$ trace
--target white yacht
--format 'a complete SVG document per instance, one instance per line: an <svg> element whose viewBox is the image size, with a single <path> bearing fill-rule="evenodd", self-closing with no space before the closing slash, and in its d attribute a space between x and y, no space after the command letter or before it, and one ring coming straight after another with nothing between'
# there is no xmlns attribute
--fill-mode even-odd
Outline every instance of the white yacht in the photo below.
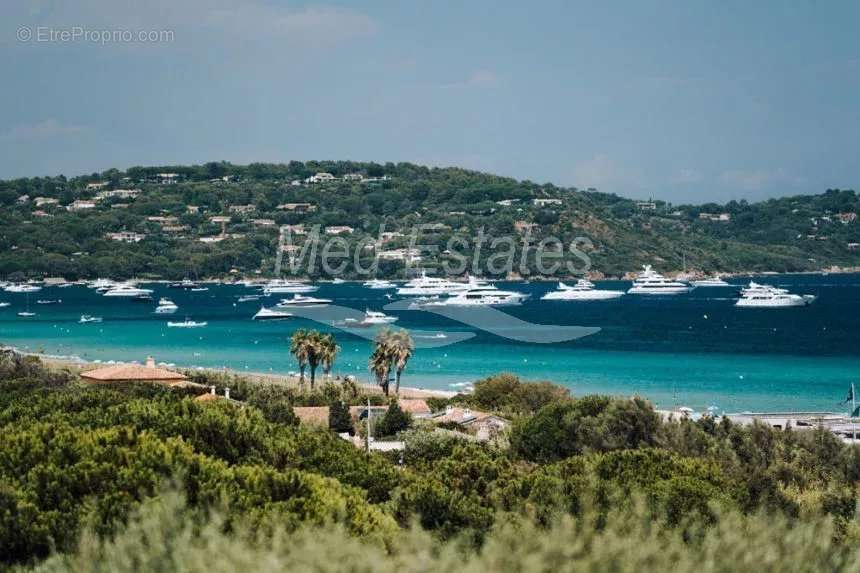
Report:
<svg viewBox="0 0 860 573"><path fill-rule="evenodd" d="M397 288L396 284L390 281L381 279L372 279L363 283L363 286L372 289L388 289Z"/></svg>
<svg viewBox="0 0 860 573"><path fill-rule="evenodd" d="M254 301L258 300L263 297L261 296L263 295L242 295L238 297L237 302L241 303L244 302Z"/></svg>
<svg viewBox="0 0 860 573"><path fill-rule="evenodd" d="M99 278L87 284L88 288L94 289L98 292L103 293L109 290L117 285L117 283L110 279Z"/></svg>
<svg viewBox="0 0 860 573"><path fill-rule="evenodd" d="M510 306L519 305L529 298L529 294L513 291L501 290L494 286L471 279L466 289L456 293L447 298L425 303L425 306Z"/></svg>
<svg viewBox="0 0 860 573"><path fill-rule="evenodd" d="M188 328L203 327L207 326L208 323L204 321L200 322L193 321L187 318L182 322L168 322L167 325L169 327Z"/></svg>
<svg viewBox="0 0 860 573"><path fill-rule="evenodd" d="M38 292L42 290L42 286L26 283L28 284L13 284L6 286L4 290L11 293L29 293Z"/></svg>
<svg viewBox="0 0 860 573"><path fill-rule="evenodd" d="M396 294L404 296L428 296L453 294L470 289L470 284L461 283L438 277L427 276L425 271L420 277L410 280L401 287L397 289Z"/></svg>
<svg viewBox="0 0 860 573"><path fill-rule="evenodd" d="M371 325L390 324L396 322L399 318L393 316L387 315L382 312L366 309L365 315L364 319L359 323L363 325Z"/></svg>
<svg viewBox="0 0 860 573"><path fill-rule="evenodd" d="M807 306L813 302L817 298L813 295L801 295L790 293L785 289L763 285L751 282L749 287L743 289L741 297L735 304L735 306L745 308L778 308Z"/></svg>
<svg viewBox="0 0 860 573"><path fill-rule="evenodd" d="M0 302L0 308L3 308L8 307L12 304L9 302L7 302L3 301L5 302Z"/></svg>
<svg viewBox="0 0 860 573"><path fill-rule="evenodd" d="M729 287L734 286L724 280L718 275L713 277L690 281L694 287Z"/></svg>
<svg viewBox="0 0 860 573"><path fill-rule="evenodd" d="M624 291L596 289L594 284L586 279L580 279L573 287L559 281L557 290L546 293L541 298L541 300L560 300L558 301L579 300L589 301L596 300L608 300L618 298L624 295Z"/></svg>
<svg viewBox="0 0 860 573"><path fill-rule="evenodd" d="M651 265L643 265L643 271L638 274L631 287L627 292L631 294L660 295L673 295L689 293L694 287L685 282L673 280L667 278L652 269Z"/></svg>
<svg viewBox="0 0 860 573"><path fill-rule="evenodd" d="M17 313L17 316L22 317L31 317L36 316L36 313L29 311L22 311Z"/></svg>
<svg viewBox="0 0 860 573"><path fill-rule="evenodd" d="M171 314L178 310L178 306L170 299L165 297L159 299L158 305L155 310L155 313L160 314Z"/></svg>
<svg viewBox="0 0 860 573"><path fill-rule="evenodd" d="M291 313L277 309L269 308L262 306L258 312L251 318L254 320L280 320L289 318L293 316Z"/></svg>
<svg viewBox="0 0 860 573"><path fill-rule="evenodd" d="M344 284L346 281L344 279L337 277L333 279L332 278L331 284Z"/></svg>
<svg viewBox="0 0 860 573"><path fill-rule="evenodd" d="M307 293L314 292L320 288L311 284L283 279L273 279L265 284L263 287L264 294L280 294Z"/></svg>
<svg viewBox="0 0 860 573"><path fill-rule="evenodd" d="M89 315L81 315L81 316L78 322L83 324L88 323L102 323L102 317L97 317Z"/></svg>
<svg viewBox="0 0 860 573"><path fill-rule="evenodd" d="M138 297L152 294L153 290L151 289L140 288L132 284L125 283L127 284L118 284L103 293L103 296L108 297Z"/></svg>
<svg viewBox="0 0 860 573"><path fill-rule="evenodd" d="M324 306L332 303L332 299L318 298L296 294L291 299L283 299L278 303L275 306L279 308L300 307L305 307Z"/></svg>

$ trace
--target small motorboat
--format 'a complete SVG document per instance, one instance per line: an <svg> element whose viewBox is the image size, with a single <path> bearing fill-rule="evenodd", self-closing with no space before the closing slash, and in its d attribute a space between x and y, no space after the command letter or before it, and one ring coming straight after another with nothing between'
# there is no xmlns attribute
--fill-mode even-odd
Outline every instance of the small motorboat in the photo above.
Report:
<svg viewBox="0 0 860 573"><path fill-rule="evenodd" d="M0 308L4 308L9 306L12 304L8 302L0 302Z"/></svg>
<svg viewBox="0 0 860 573"><path fill-rule="evenodd" d="M287 319L293 316L291 313L278 309L268 308L263 306L252 318L254 320L280 320Z"/></svg>
<svg viewBox="0 0 860 573"><path fill-rule="evenodd" d="M78 322L83 324L86 323L101 323L103 319L99 317L88 315L82 315Z"/></svg>
<svg viewBox="0 0 860 573"><path fill-rule="evenodd" d="M36 316L36 313L28 311L22 311L17 313L17 316L22 317L31 317Z"/></svg>
<svg viewBox="0 0 860 573"><path fill-rule="evenodd" d="M207 291L210 289L207 287L195 287L190 289L188 289L192 292L202 292Z"/></svg>
<svg viewBox="0 0 860 573"><path fill-rule="evenodd" d="M183 328L187 328L204 327L209 323L205 321L201 322L193 321L189 319L184 320L186 321L178 322L168 322L167 325L168 327Z"/></svg>
<svg viewBox="0 0 860 573"><path fill-rule="evenodd" d="M340 278L334 278L331 282L331 284L342 284L346 282L344 279Z"/></svg>
<svg viewBox="0 0 860 573"><path fill-rule="evenodd" d="M387 315L381 312L367 309L365 313L365 317L357 324L369 326L371 325L390 324L395 322L399 319L394 316Z"/></svg>
<svg viewBox="0 0 860 573"><path fill-rule="evenodd" d="M173 301L165 297L159 298L159 302L154 312L158 314L170 314L176 311L178 307Z"/></svg>
<svg viewBox="0 0 860 573"><path fill-rule="evenodd" d="M26 283L28 284L13 284L5 287L5 292L16 293L29 293L38 292L42 290L42 286Z"/></svg>
<svg viewBox="0 0 860 573"><path fill-rule="evenodd" d="M238 297L237 302L246 302L259 300L263 296L261 295L243 295Z"/></svg>

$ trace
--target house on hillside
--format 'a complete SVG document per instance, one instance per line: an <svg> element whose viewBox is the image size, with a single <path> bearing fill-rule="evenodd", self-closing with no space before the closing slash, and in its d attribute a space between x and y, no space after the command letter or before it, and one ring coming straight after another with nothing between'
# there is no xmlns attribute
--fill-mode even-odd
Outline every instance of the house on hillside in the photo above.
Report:
<svg viewBox="0 0 860 573"><path fill-rule="evenodd" d="M312 212L316 210L316 206L312 204L308 203L285 203L277 206L276 209L286 211L297 213L305 213Z"/></svg>
<svg viewBox="0 0 860 573"><path fill-rule="evenodd" d="M66 207L66 209L71 212L81 211L85 210L94 209L97 205L92 201L76 200Z"/></svg>
<svg viewBox="0 0 860 573"><path fill-rule="evenodd" d="M330 173L326 172L319 172L305 179L305 183L312 184L332 182L337 178Z"/></svg>
<svg viewBox="0 0 860 573"><path fill-rule="evenodd" d="M474 434L481 441L491 440L510 426L510 422L502 417L492 414L472 410L468 408L462 408L449 405L444 411L434 415L429 419L438 424L442 423L455 424L467 431Z"/></svg>
<svg viewBox="0 0 860 573"><path fill-rule="evenodd" d="M657 204L652 201L637 201L635 204L637 208L642 211L655 211L657 208Z"/></svg>
<svg viewBox="0 0 860 573"><path fill-rule="evenodd" d="M535 206L542 207L554 205L560 205L563 203L561 199L553 198L537 198L532 201Z"/></svg>
<svg viewBox="0 0 860 573"><path fill-rule="evenodd" d="M85 189L88 191L94 191L100 190L106 188L109 184L109 182L93 182L86 184Z"/></svg>
<svg viewBox="0 0 860 573"><path fill-rule="evenodd" d="M330 226L326 227L325 232L326 234L333 235L350 234L354 232L353 228L349 226L342 225L340 226Z"/></svg>
<svg viewBox="0 0 860 573"><path fill-rule="evenodd" d="M146 235L141 233L125 231L121 231L119 232L110 232L105 234L105 237L111 240L130 243L137 243L145 239Z"/></svg>

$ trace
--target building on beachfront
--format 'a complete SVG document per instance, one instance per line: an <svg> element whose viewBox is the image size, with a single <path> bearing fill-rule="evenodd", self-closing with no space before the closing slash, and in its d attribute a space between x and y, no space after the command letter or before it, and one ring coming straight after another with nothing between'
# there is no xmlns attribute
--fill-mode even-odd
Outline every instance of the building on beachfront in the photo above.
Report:
<svg viewBox="0 0 860 573"><path fill-rule="evenodd" d="M180 386L201 386L189 381L187 376L178 372L157 366L153 357L149 356L143 365L135 363L124 363L109 365L86 371L80 374L81 378L91 383L149 382L163 384L173 387Z"/></svg>

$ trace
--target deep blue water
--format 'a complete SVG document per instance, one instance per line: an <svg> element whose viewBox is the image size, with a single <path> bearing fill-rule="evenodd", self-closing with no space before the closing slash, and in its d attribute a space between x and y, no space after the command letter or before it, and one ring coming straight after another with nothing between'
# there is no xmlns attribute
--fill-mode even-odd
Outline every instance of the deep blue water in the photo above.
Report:
<svg viewBox="0 0 860 573"><path fill-rule="evenodd" d="M860 275L800 275L765 278L759 281L784 286L798 293L818 295L818 299L811 307L790 309L738 309L733 306L737 290L701 288L688 295L660 298L629 296L606 302L553 302L536 300L555 283L503 283L499 287L530 292L534 297L520 307L504 308L505 312L534 323L601 327L601 332L582 339L558 344L530 344L511 341L427 312L397 311L397 326L411 329L417 340L439 333L467 332L476 334L470 340L439 348L419 348L405 373L404 385L450 390L494 372L510 371L530 379L546 379L569 386L575 394L599 392L621 395L641 394L662 407L685 405L700 409L714 404L725 411L790 409L845 410L841 402L851 381L860 383ZM27 305L27 295L0 292L0 299L14 303L0 310L0 342L50 354L75 355L91 360L142 359L150 353L160 360L188 366L229 367L237 370L287 372L296 368L287 350L287 339L295 328L321 326L302 319L274 322L251 322L260 302L237 303L237 296L252 292L242 286L211 286L207 292L190 292L150 284L157 296L170 296L181 308L173 317L153 314L154 304L106 298L85 287L49 288L29 296L30 307L38 316L24 319L15 315ZM387 302L385 291L368 290L356 284L323 284L315 295L335 299L338 304L359 309L381 309ZM343 349L335 370L369 380L366 366L370 342L339 330L335 335ZM182 320L185 316L210 323L205 329L167 329L167 320ZM105 317L102 324L77 324L81 313ZM606 281L599 287L627 289L628 282ZM59 299L60 305L37 305L36 299ZM269 297L268 305L282 297Z"/></svg>

